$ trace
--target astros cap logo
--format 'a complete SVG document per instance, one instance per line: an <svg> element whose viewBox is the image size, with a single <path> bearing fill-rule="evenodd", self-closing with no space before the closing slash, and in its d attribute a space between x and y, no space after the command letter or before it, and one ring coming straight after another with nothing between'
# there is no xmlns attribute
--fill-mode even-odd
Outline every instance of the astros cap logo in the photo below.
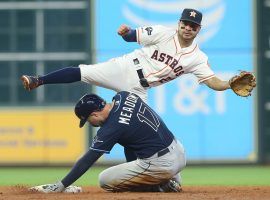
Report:
<svg viewBox="0 0 270 200"><path fill-rule="evenodd" d="M191 11L190 13L190 17L194 17L195 18L197 13L195 11Z"/></svg>

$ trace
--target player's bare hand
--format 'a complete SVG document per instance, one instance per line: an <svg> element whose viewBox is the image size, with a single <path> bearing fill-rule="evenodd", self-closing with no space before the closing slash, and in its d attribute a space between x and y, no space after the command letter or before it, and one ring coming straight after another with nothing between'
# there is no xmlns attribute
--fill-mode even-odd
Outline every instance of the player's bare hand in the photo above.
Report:
<svg viewBox="0 0 270 200"><path fill-rule="evenodd" d="M118 32L117 33L121 36L123 36L129 32L130 28L130 27L124 24L123 24L118 28Z"/></svg>

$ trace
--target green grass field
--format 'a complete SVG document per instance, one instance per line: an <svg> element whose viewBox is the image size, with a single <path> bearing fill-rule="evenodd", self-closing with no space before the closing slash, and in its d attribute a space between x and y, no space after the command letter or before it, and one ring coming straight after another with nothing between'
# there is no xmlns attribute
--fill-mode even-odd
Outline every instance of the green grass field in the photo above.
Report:
<svg viewBox="0 0 270 200"><path fill-rule="evenodd" d="M253 165L251 166L227 166L223 167L211 166L188 166L184 169L182 173L183 185L193 185L202 186L211 185L230 186L234 185L245 186L270 186L270 166L257 166ZM2 167L0 170L0 186L11 185L16 185L20 184L27 185L35 185L49 183L53 183L61 179L68 173L71 168L52 168L54 167L46 168L42 168L38 167L34 168L12 168ZM98 175L101 171L105 169L100 167L93 167L85 174L78 180L77 180L75 184L83 186L90 185L97 185L98 181Z"/></svg>

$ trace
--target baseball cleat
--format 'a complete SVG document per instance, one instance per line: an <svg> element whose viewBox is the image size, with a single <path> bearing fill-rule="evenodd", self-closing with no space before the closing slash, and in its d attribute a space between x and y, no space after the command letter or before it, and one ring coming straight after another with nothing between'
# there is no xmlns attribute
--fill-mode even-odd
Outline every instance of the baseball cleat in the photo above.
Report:
<svg viewBox="0 0 270 200"><path fill-rule="evenodd" d="M159 186L160 192L181 192L182 190L182 188L180 184L174 180L169 180L168 182Z"/></svg>
<svg viewBox="0 0 270 200"><path fill-rule="evenodd" d="M63 188L61 188L56 184L44 184L46 185L41 185L32 187L28 190L30 191L44 193L53 193L62 192L63 190Z"/></svg>
<svg viewBox="0 0 270 200"><path fill-rule="evenodd" d="M33 89L38 87L40 84L39 79L38 81L38 77L31 76L25 75L24 74L21 78L21 79L23 83L24 88L29 91Z"/></svg>
<svg viewBox="0 0 270 200"><path fill-rule="evenodd" d="M61 193L59 192L68 193L78 193L82 192L82 188L78 186L74 186L72 185L65 188L63 187L59 187L59 185L55 184L47 184L43 185L36 186L29 188L29 191L44 193Z"/></svg>
<svg viewBox="0 0 270 200"><path fill-rule="evenodd" d="M82 192L82 188L78 186L71 185L71 186L66 187L63 192L66 193L81 193Z"/></svg>

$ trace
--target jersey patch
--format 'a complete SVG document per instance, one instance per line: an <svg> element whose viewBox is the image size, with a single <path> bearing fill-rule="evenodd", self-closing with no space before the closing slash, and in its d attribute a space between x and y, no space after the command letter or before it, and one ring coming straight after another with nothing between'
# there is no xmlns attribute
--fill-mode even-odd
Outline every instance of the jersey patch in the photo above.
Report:
<svg viewBox="0 0 270 200"><path fill-rule="evenodd" d="M151 35L153 30L153 28L152 27L148 27L144 29L146 30L148 35Z"/></svg>
<svg viewBox="0 0 270 200"><path fill-rule="evenodd" d="M100 140L99 139L97 135L93 138L92 145L93 146L97 143L102 143L104 141Z"/></svg>

